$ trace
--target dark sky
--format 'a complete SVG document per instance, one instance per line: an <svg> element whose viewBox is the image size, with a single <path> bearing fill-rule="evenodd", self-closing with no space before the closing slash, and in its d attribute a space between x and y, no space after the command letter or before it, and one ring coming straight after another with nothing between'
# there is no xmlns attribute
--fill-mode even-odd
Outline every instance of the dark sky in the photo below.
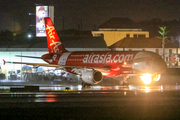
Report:
<svg viewBox="0 0 180 120"><path fill-rule="evenodd" d="M18 31L26 31L29 27L30 19L32 19L31 23L34 23L35 19L35 16L29 16L28 13L35 13L35 4L54 5L55 9L55 26L58 30L62 29L62 18L65 22L65 29L72 28L78 29L78 23L79 25L82 18L83 30L92 30L95 26L97 27L106 21L113 17L128 17L135 21L149 20L155 18L160 18L163 20L171 20L180 18L180 0L28 0L0 0L0 31L7 29ZM32 29L36 29L32 27Z"/></svg>

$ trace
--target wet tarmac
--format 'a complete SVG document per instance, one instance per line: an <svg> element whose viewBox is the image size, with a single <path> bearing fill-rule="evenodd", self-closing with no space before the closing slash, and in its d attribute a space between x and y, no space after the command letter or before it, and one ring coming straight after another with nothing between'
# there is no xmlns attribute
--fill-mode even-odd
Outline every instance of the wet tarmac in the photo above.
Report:
<svg viewBox="0 0 180 120"><path fill-rule="evenodd" d="M162 84L157 85L153 85L149 86L145 85L131 85L133 84L123 86L118 84L100 84L102 85L97 84L85 87L86 88L82 88L81 81L79 82L65 82L67 83L56 81L32 81L16 80L0 80L0 90L9 90L12 88L21 88L25 86L38 86L39 88L39 92L58 92L67 91L67 87L68 89L68 91L74 91L83 92L88 90L91 91L108 91L106 90L113 91L130 91L147 92L155 92L172 91L178 91L180 90L180 86L179 82L173 84L167 85L160 85Z"/></svg>
<svg viewBox="0 0 180 120"><path fill-rule="evenodd" d="M11 119L66 119L70 120L83 119L109 119L129 119L133 120L140 119L162 120L167 119L180 119L180 87L178 84L170 85L144 86L133 85L123 86L115 85L117 86L107 85L102 86L96 85L87 87L82 89L81 85L73 84L75 85L67 84L60 84L53 81L53 84L51 81L47 82L40 83L34 82L32 83L19 80L12 81L4 80L0 80L0 89L5 91L0 91L0 116L2 120ZM20 88L27 85L30 86L39 86L39 92L14 92L10 91L11 87Z"/></svg>

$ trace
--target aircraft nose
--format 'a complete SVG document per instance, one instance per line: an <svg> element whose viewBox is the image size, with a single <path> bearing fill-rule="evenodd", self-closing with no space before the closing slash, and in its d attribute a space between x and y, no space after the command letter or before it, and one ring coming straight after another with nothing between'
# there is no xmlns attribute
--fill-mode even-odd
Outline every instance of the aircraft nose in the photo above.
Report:
<svg viewBox="0 0 180 120"><path fill-rule="evenodd" d="M154 72L160 73L160 74L166 71L167 67L167 65L165 61L164 60L160 55L156 54L157 55L153 55L155 56L154 59L154 65L153 66Z"/></svg>
<svg viewBox="0 0 180 120"><path fill-rule="evenodd" d="M135 73L146 74L144 73L156 74L160 74L166 71L167 67L167 66L165 62L160 55L157 54L152 52L145 51L143 52L139 52L135 57L133 61L133 70Z"/></svg>

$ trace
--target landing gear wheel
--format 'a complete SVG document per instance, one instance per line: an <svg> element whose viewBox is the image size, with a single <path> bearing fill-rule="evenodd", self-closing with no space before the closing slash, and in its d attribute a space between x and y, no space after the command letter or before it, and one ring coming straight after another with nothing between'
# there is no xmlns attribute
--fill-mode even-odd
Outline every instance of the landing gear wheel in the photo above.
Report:
<svg viewBox="0 0 180 120"><path fill-rule="evenodd" d="M82 83L82 88L85 88L86 84L83 80Z"/></svg>

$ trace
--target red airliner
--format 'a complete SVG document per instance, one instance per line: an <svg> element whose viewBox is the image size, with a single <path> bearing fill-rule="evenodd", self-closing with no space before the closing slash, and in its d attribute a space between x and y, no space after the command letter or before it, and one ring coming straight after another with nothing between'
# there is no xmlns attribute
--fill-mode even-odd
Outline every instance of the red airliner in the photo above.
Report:
<svg viewBox="0 0 180 120"><path fill-rule="evenodd" d="M22 56L20 57L38 58L42 59L49 64L32 63L12 62L4 61L4 63L24 64L31 65L45 66L54 67L62 67L66 69L66 71L75 74L80 75L83 81L83 83L92 84L96 84L102 81L104 76L105 77L116 77L121 76L125 78L129 76L134 76L136 75L141 76L142 81L145 77L145 83L147 84L150 82L155 81L159 78L161 73L165 72L167 66L165 62L160 55L157 54L153 52L147 51L67 51L64 47L60 40L52 22L50 18L44 18L45 22L46 31L47 37L47 41L49 53L45 54L40 57Z"/></svg>

